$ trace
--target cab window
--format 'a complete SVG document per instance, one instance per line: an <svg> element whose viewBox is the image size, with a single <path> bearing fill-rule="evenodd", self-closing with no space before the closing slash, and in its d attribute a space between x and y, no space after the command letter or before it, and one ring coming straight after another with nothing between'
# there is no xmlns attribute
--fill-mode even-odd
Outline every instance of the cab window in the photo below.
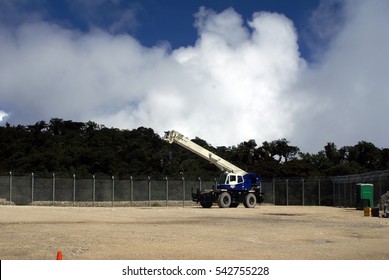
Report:
<svg viewBox="0 0 389 280"><path fill-rule="evenodd" d="M229 178L229 182L232 183L236 182L237 178L236 180L236 175L230 175Z"/></svg>

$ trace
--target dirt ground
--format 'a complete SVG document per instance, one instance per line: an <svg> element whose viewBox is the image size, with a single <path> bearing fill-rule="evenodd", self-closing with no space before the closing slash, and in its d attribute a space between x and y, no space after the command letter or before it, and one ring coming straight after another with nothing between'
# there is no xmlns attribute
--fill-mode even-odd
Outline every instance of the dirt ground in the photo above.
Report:
<svg viewBox="0 0 389 280"><path fill-rule="evenodd" d="M61 207L39 206L0 206L0 259L5 260L33 259L40 260L55 259L58 251L62 251L63 259L87 260L98 260L169 259L176 260L239 259L299 260L322 259L340 260L349 259L356 260L389 259L389 219L364 216L364 212L353 209L309 206L283 206L262 205L250 210L243 207L224 209L217 208L205 209L197 206L177 207Z"/></svg>

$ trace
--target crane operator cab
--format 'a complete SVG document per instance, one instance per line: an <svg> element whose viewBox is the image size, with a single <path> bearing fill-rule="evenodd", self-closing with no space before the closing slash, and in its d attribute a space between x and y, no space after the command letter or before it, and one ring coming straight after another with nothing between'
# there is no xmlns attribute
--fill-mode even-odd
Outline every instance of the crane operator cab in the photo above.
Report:
<svg viewBox="0 0 389 280"><path fill-rule="evenodd" d="M243 177L244 176L232 173L223 173L225 174L221 174L220 179L219 177L218 189L230 189L241 190L243 187L243 181L244 183Z"/></svg>
<svg viewBox="0 0 389 280"><path fill-rule="evenodd" d="M251 173L242 174L236 173L224 173L220 176L218 184L217 189L238 190L248 190L252 189L253 186L260 186L260 180L255 174Z"/></svg>

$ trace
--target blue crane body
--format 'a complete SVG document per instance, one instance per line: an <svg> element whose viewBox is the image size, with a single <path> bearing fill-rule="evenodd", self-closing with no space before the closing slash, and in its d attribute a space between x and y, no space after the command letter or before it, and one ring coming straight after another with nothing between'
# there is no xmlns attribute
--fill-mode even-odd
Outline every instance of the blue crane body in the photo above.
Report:
<svg viewBox="0 0 389 280"><path fill-rule="evenodd" d="M172 130L166 132L163 139L171 143L176 143L203 158L216 165L223 173L220 177L218 184L211 190L198 190L192 194L192 200L200 204L204 208L210 208L215 202L221 208L237 207L241 202L247 208L253 208L258 203L263 203L263 194L261 190L261 182L259 177L254 173L249 173L245 171L195 143L177 131Z"/></svg>

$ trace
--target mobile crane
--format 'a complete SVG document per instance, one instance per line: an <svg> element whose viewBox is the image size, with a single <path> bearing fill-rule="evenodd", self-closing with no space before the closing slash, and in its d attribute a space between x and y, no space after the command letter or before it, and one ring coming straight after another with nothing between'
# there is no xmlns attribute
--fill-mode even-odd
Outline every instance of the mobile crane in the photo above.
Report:
<svg viewBox="0 0 389 280"><path fill-rule="evenodd" d="M197 203L199 203L204 208L211 208L214 202L221 208L236 208L242 202L246 208L254 208L257 203L262 203L263 201L260 178L254 173L248 173L240 168L195 143L180 133L174 130L170 131L166 131L163 139L171 144L175 143L194 153L207 160L218 167L223 172L216 187L211 190L205 190L203 191L199 189L194 193L192 191L192 200Z"/></svg>

